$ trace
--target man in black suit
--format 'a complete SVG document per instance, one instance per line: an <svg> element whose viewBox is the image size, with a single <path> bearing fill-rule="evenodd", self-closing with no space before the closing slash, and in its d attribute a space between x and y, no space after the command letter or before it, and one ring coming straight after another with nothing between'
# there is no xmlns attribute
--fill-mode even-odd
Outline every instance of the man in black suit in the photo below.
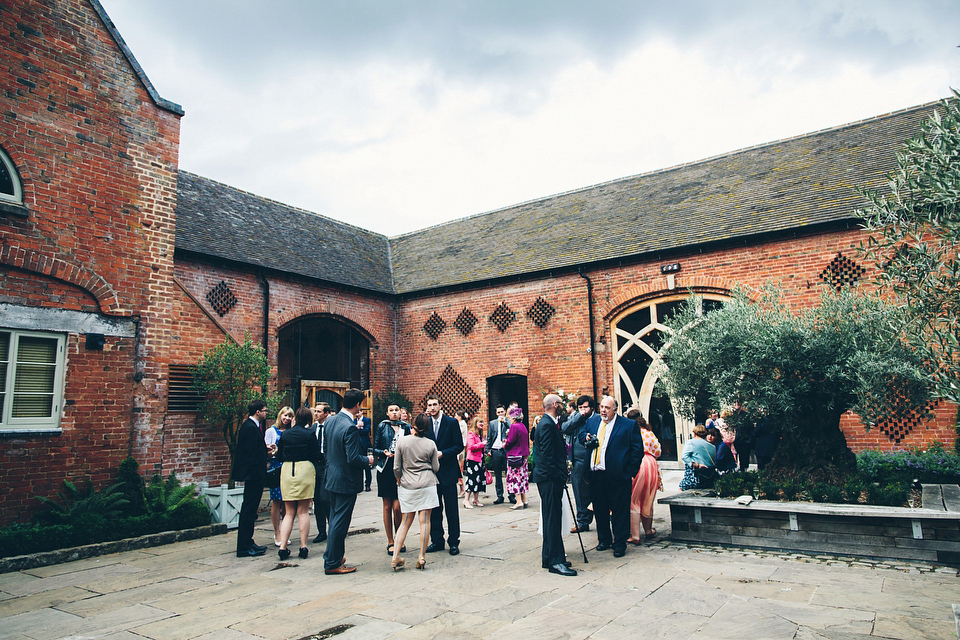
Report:
<svg viewBox="0 0 960 640"><path fill-rule="evenodd" d="M496 410L497 419L490 423L486 441L486 450L491 456L490 472L495 478L495 485L497 498L492 504L502 504L504 500L504 490L503 477L506 472L506 455L503 446L506 441L509 428L506 418L506 408L502 405L497 405ZM511 504L516 503L516 497L511 493L507 495Z"/></svg>
<svg viewBox="0 0 960 640"><path fill-rule="evenodd" d="M266 404L261 400L254 400L248 406L248 417L242 424L238 432L233 472L233 479L244 483L243 499L239 515L237 534L236 553L238 557L254 557L264 555L267 547L258 545L253 540L254 526L263 492L267 461L267 450L261 427L266 419Z"/></svg>
<svg viewBox="0 0 960 640"><path fill-rule="evenodd" d="M325 486L329 493L330 508L327 546L324 555L324 569L327 576L355 572L357 567L346 565L344 561L345 541L358 493L363 490L363 470L373 466L373 457L366 455L367 445L361 441L360 432L356 424L356 416L364 396L358 389L350 389L344 394L342 410L325 422L323 430L326 464Z"/></svg>
<svg viewBox="0 0 960 640"><path fill-rule="evenodd" d="M567 464L566 445L558 421L558 415L561 410L561 400L558 395L548 394L543 401L544 414L537 425L535 435L535 455L536 463L533 475L541 500L542 528L543 533L542 554L542 566L552 573L568 576L576 576L577 572L569 567L566 561L562 537L562 498L567 477Z"/></svg>
<svg viewBox="0 0 960 640"><path fill-rule="evenodd" d="M426 413L431 418L432 424L426 435L436 443L440 460L440 468L436 475L438 480L437 490L440 504L431 512L431 544L426 548L427 553L444 550L444 538L443 517L445 511L447 516L449 553L454 556L459 554L460 529L457 490L457 481L461 476L457 455L464 449L462 435L457 420L443 414L438 397L430 394L426 401Z"/></svg>
<svg viewBox="0 0 960 640"><path fill-rule="evenodd" d="M358 410L357 421L357 426L360 432L361 440L364 446L368 448L372 446L372 435L371 433L372 423L370 418L365 416L364 410L362 408ZM364 470L365 481L364 490L368 492L371 491L372 479L372 470L368 468Z"/></svg>
<svg viewBox="0 0 960 640"><path fill-rule="evenodd" d="M324 452L324 445L323 430L325 422L332 412L328 403L319 401L313 409L314 417L314 424L312 425L321 448L321 456L316 471L316 476L314 500L314 507L318 533L313 540L314 543L321 543L327 540L327 525L329 513L329 494L325 486L326 464Z"/></svg>
<svg viewBox="0 0 960 640"><path fill-rule="evenodd" d="M586 426L587 421L593 416L596 408L596 400L590 395L581 395L576 402L577 408L562 425L563 432L570 440L572 446L571 451L572 466L571 479L577 511L576 521L570 533L589 531L593 518L593 512L587 508L591 502L590 489L585 480L585 473L587 461L587 452L580 440Z"/></svg>
<svg viewBox="0 0 960 640"><path fill-rule="evenodd" d="M632 480L638 471L643 457L643 444L641 434L635 423L617 414L618 401L609 396L604 396L600 403L600 414L593 416L588 422L580 440L588 452L589 459L587 475L594 507L598 538L597 550L601 551L613 548L615 557L624 557L629 533L629 509Z"/></svg>

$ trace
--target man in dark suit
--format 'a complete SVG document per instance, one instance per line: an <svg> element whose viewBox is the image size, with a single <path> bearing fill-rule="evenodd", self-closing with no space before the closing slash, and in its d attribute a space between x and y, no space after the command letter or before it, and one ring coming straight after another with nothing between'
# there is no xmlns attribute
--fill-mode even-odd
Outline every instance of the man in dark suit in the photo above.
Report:
<svg viewBox="0 0 960 640"><path fill-rule="evenodd" d="M233 479L244 483L243 499L239 515L237 534L236 553L238 557L254 557L264 555L267 547L258 545L253 540L254 526L263 492L267 461L267 450L261 427L266 419L266 404L261 400L254 400L248 406L248 417L242 424L238 432L233 472Z"/></svg>
<svg viewBox="0 0 960 640"><path fill-rule="evenodd" d="M312 427L321 446L321 456L316 469L316 475L314 501L314 507L318 533L313 540L314 543L321 543L327 540L327 525L329 513L329 494L325 486L326 464L324 450L323 428L325 422L332 412L328 403L319 401L313 409L315 422Z"/></svg>
<svg viewBox="0 0 960 640"><path fill-rule="evenodd" d="M582 395L576 400L577 408L562 425L563 432L570 440L572 446L571 451L572 466L571 479L577 511L576 521L570 533L589 531L593 518L593 512L587 508L591 501L590 489L585 480L585 473L587 461L587 452L580 439L590 418L593 417L596 407L596 401L592 396Z"/></svg>
<svg viewBox="0 0 960 640"><path fill-rule="evenodd" d="M364 446L368 448L372 446L372 440L371 433L372 423L370 418L366 416L362 408L358 410L357 421L357 426L360 432L361 440ZM364 490L368 492L371 491L372 479L372 470L368 468L364 470L365 481Z"/></svg>
<svg viewBox="0 0 960 640"><path fill-rule="evenodd" d="M566 561L562 538L562 498L567 477L567 463L566 446L558 421L558 415L561 410L561 400L558 395L548 394L543 401L544 414L537 425L535 433L535 455L536 463L533 475L541 500L542 528L543 533L542 552L542 566L552 573L568 576L576 576L577 572L571 568Z"/></svg>
<svg viewBox="0 0 960 640"><path fill-rule="evenodd" d="M643 457L643 445L641 433L636 424L617 414L617 400L605 395L600 402L600 413L589 420L580 441L585 447L589 457L587 476L594 507L598 538L597 550L601 551L613 548L615 557L624 557L629 533L629 509L632 480L638 471Z"/></svg>
<svg viewBox="0 0 960 640"><path fill-rule="evenodd" d="M497 419L490 423L486 441L486 450L491 456L490 472L495 478L495 485L497 498L492 504L502 504L504 500L504 490L503 477L506 472L506 454L503 446L506 441L509 428L506 418L506 408L502 405L497 405L496 410ZM516 503L516 497L511 492L508 496L511 504Z"/></svg>
<svg viewBox="0 0 960 640"><path fill-rule="evenodd" d="M460 529L457 490L457 481L461 476L457 455L464 449L462 435L457 420L443 414L438 397L430 394L426 401L426 413L431 418L432 424L426 435L436 443L440 460L440 468L436 475L438 480L437 490L440 504L431 512L431 544L426 548L427 553L444 550L444 538L443 517L445 512L447 516L449 553L454 556L459 554Z"/></svg>
<svg viewBox="0 0 960 640"><path fill-rule="evenodd" d="M326 465L325 485L329 493L329 529L324 560L325 574L332 575L356 572L356 566L346 565L344 561L345 541L358 493L363 490L363 470L373 466L373 457L366 455L367 445L362 440L355 419L364 396L358 389L350 389L344 394L343 409L325 422L323 431Z"/></svg>

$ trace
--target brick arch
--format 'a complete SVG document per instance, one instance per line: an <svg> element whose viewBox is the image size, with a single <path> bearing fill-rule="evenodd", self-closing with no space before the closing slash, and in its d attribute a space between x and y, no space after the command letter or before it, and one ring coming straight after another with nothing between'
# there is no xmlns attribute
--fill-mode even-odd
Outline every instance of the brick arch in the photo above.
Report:
<svg viewBox="0 0 960 640"><path fill-rule="evenodd" d="M116 292L108 281L93 271L77 263L49 253L45 253L4 244L0 249L0 263L9 266L41 274L70 283L89 292L97 300L102 312L108 315L129 316L132 312L123 308Z"/></svg>
<svg viewBox="0 0 960 640"><path fill-rule="evenodd" d="M644 301L671 295L681 295L691 290L695 293L709 293L727 296L732 295L732 286L722 278L710 277L686 277L673 289L667 289L662 286L662 282L651 282L630 287L624 290L615 298L611 302L610 306L603 316L604 320L608 321L628 307Z"/></svg>
<svg viewBox="0 0 960 640"><path fill-rule="evenodd" d="M370 342L370 349L379 348L379 343L372 333L363 326L362 319L353 309L338 302L327 302L323 303L316 303L307 307L285 312L278 316L275 327L277 333L291 323L313 316L328 317L344 322L364 335Z"/></svg>

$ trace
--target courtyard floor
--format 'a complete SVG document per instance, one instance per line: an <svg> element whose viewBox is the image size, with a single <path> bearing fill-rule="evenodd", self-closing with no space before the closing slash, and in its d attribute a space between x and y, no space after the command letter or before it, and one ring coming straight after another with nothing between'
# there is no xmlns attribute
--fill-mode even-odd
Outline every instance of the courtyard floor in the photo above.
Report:
<svg viewBox="0 0 960 640"><path fill-rule="evenodd" d="M257 543L270 545L266 556L252 560L235 557L235 533L0 575L0 638L41 640L63 638L186 640L300 639L324 632L339 639L424 638L507 638L514 640L558 638L723 638L752 639L957 638L953 603L960 603L960 583L956 569L916 564L676 544L663 535L617 559L609 551L597 553L595 531L583 534L589 562L585 564L576 535L564 536L567 554L579 576L560 577L540 568L537 491L533 486L528 510L512 511L507 503L462 511L461 555L429 554L426 571L412 570L417 552L405 554L410 568L394 574L389 565L381 516L381 502L375 491L359 495L346 552L348 563L360 565L356 573L340 576L323 575L323 545L311 545L308 560L291 559L280 567L267 512L261 514L256 535ZM669 532L669 510L658 504L655 525L661 534ZM675 492L680 472L664 472L666 495ZM407 541L408 550L418 547L417 534Z"/></svg>

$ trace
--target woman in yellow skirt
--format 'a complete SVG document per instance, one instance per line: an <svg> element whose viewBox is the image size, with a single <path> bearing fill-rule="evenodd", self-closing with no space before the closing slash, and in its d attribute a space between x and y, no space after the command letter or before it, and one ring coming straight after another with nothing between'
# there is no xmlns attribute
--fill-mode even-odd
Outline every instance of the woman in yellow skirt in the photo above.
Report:
<svg viewBox="0 0 960 640"><path fill-rule="evenodd" d="M313 418L313 414L310 408L302 407L296 411L296 425L283 432L277 444L278 450L277 455L283 462L281 473L281 492L284 504L284 515L280 529L281 549L277 552L282 561L291 556L287 546L293 527L294 512L298 518L300 540L299 557L306 558L308 554L307 542L309 534L310 522L309 506L313 498L316 479L316 470L321 454L318 440L314 429L310 428Z"/></svg>

